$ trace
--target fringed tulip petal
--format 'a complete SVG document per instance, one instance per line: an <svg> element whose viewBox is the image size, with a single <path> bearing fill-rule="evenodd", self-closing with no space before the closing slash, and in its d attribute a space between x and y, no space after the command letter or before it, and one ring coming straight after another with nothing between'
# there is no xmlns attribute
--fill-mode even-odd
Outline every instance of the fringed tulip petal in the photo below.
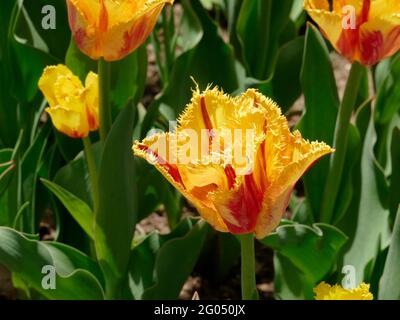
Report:
<svg viewBox="0 0 400 320"><path fill-rule="evenodd" d="M83 138L88 136L89 130L87 119L86 115L82 113L73 111L70 109L65 108L61 106L58 106L53 108L46 108L46 112L48 113L52 120L54 127L59 131L67 135L72 138Z"/></svg>
<svg viewBox="0 0 400 320"><path fill-rule="evenodd" d="M373 300L373 295L370 291L370 285L363 282L358 287L351 289L346 289L337 284L332 286L322 281L319 285L314 288L315 300Z"/></svg>
<svg viewBox="0 0 400 320"><path fill-rule="evenodd" d="M98 120L98 82L97 75L93 73L89 73L86 79L85 88L79 78L74 75L66 66L60 65L46 67L38 83L40 89L49 103L49 107L45 109L52 119L54 126L61 132L73 138L82 138L87 137L90 131L97 130L99 125Z"/></svg>
<svg viewBox="0 0 400 320"><path fill-rule="evenodd" d="M46 67L39 81L38 85L40 89L43 93L46 99L51 106L57 106L57 99L55 95L56 93L54 90L54 85L59 77L61 76L65 77L69 77L73 76L72 72L64 65L59 65L53 66Z"/></svg>
<svg viewBox="0 0 400 320"><path fill-rule="evenodd" d="M215 88L204 92L194 91L192 99L180 118L175 132L152 135L141 142L135 142L133 149L135 154L149 161L196 207L202 217L219 231L228 231L234 234L255 233L258 238L263 237L277 226L285 210L294 185L308 167L320 157L331 152L331 148L321 143L310 143L302 139L298 133L291 134L287 121L276 104L255 90L250 89L240 97L232 98Z"/></svg>

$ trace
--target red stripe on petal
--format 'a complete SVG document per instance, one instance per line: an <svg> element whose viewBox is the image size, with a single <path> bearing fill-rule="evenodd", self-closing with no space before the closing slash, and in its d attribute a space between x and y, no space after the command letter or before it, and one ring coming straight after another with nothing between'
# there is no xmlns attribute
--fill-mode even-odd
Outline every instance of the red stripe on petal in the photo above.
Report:
<svg viewBox="0 0 400 320"><path fill-rule="evenodd" d="M371 0L364 0L361 12L359 14L356 19L356 29L343 29L343 30L337 43L337 47L341 54L351 61L355 60L360 51L362 51L360 40L361 35L360 34L360 29L362 25L368 21L371 4Z"/></svg>
<svg viewBox="0 0 400 320"><path fill-rule="evenodd" d="M232 189L235 183L236 178L236 174L235 171L232 166L228 164L224 169L228 182L229 189Z"/></svg>
<svg viewBox="0 0 400 320"><path fill-rule="evenodd" d="M385 56L387 56L393 54L400 46L400 26L398 26L393 29L390 32L385 40L384 47L384 52Z"/></svg>
<svg viewBox="0 0 400 320"><path fill-rule="evenodd" d="M200 103L203 120L206 128L207 129L210 131L213 129L211 120L210 119L207 109L205 98L204 96L201 96Z"/></svg>
<svg viewBox="0 0 400 320"><path fill-rule="evenodd" d="M371 0L364 0L363 3L363 5L360 16L360 21L357 22L358 26L359 26L364 23L368 21L371 4Z"/></svg>
<svg viewBox="0 0 400 320"><path fill-rule="evenodd" d="M212 148L213 132L212 133L213 128L212 123L207 110L206 101L204 96L201 96L200 102L201 110L203 121L207 130L207 133L209 141L209 150L210 152Z"/></svg>
<svg viewBox="0 0 400 320"><path fill-rule="evenodd" d="M252 174L244 176L244 181L233 199L228 205L230 212L238 223L238 225L234 225L228 221L224 220L230 232L234 234L244 234L254 232L258 216L261 211L263 199L263 193L257 188Z"/></svg>
<svg viewBox="0 0 400 320"><path fill-rule="evenodd" d="M371 32L361 34L360 48L361 60L362 64L367 65L372 65L376 63L383 57L384 53L384 41L382 33L379 31L375 31Z"/></svg>
<svg viewBox="0 0 400 320"><path fill-rule="evenodd" d="M106 6L104 0L100 0L99 20L99 30L102 32L106 32L108 28L108 14Z"/></svg>
<svg viewBox="0 0 400 320"><path fill-rule="evenodd" d="M341 54L351 61L353 61L355 57L359 44L359 28L357 25L357 29L344 29L341 34L337 44L338 49Z"/></svg>
<svg viewBox="0 0 400 320"><path fill-rule="evenodd" d="M146 152L154 157L155 157L155 162L160 166L164 168L173 179L175 182L181 184L182 188L184 185L180 174L178 168L169 163L168 163L154 151L145 145L139 144L138 147L141 150Z"/></svg>

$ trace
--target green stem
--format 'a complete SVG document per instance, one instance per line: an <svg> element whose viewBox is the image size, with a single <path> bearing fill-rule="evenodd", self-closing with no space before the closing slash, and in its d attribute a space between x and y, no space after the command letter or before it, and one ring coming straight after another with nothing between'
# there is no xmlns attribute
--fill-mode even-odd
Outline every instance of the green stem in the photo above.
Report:
<svg viewBox="0 0 400 320"><path fill-rule="evenodd" d="M166 81L168 81L169 77L169 71L172 64L173 56L172 58L171 45L171 39L169 30L168 19L167 10L164 9L162 13L162 21L163 29L164 41L165 61L165 71Z"/></svg>
<svg viewBox="0 0 400 320"><path fill-rule="evenodd" d="M101 58L98 62L99 91L99 108L100 130L100 139L102 143L104 143L111 128L112 122L111 110L110 99L110 64Z"/></svg>
<svg viewBox="0 0 400 320"><path fill-rule="evenodd" d="M105 299L108 300L116 300L121 298L120 290L121 286L121 283L112 281L112 282L107 279L106 280Z"/></svg>
<svg viewBox="0 0 400 320"><path fill-rule="evenodd" d="M99 201L98 182L98 178L96 162L95 161L91 146L91 142L89 137L88 137L81 139L83 140L85 156L87 164L92 187L93 207L94 212L96 213L97 211Z"/></svg>
<svg viewBox="0 0 400 320"><path fill-rule="evenodd" d="M331 157L330 168L324 192L320 221L326 223L331 223L335 205L342 177L345 158L348 139L348 135L351 118L355 105L364 69L359 63L355 62L352 66L346 86L344 96L339 111L336 123L334 138L334 145L335 151Z"/></svg>
<svg viewBox="0 0 400 320"><path fill-rule="evenodd" d="M245 300L258 300L258 294L256 286L255 263L254 234L246 234L240 236L241 250L241 277L242 299Z"/></svg>

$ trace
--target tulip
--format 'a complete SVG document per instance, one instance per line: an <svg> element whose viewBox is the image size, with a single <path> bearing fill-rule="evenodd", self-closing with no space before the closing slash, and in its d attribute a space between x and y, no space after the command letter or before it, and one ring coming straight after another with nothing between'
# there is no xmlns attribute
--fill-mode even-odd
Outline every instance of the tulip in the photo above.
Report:
<svg viewBox="0 0 400 320"><path fill-rule="evenodd" d="M159 15L166 3L172 4L174 0L67 0L69 23L76 43L82 52L91 58L96 60L102 58L107 61L112 61L119 60L123 58L143 44L153 30Z"/></svg>
<svg viewBox="0 0 400 320"><path fill-rule="evenodd" d="M192 100L179 119L175 132L153 134L140 142L136 141L133 147L134 154L147 160L157 168L197 209L201 216L217 230L234 234L254 234L258 238L263 238L276 228L284 213L295 184L310 166L321 157L332 152L331 148L323 142L310 142L303 139L298 131L291 133L287 121L276 104L255 90L250 89L240 97L232 98L215 88L200 93L198 89L193 93Z"/></svg>
<svg viewBox="0 0 400 320"><path fill-rule="evenodd" d="M331 285L324 283L326 282L321 282L318 286L314 288L315 300L373 300L373 294L369 292L370 285L365 283L361 283L360 286L352 289L347 289L343 288L339 285L329 286Z"/></svg>
<svg viewBox="0 0 400 320"><path fill-rule="evenodd" d="M78 77L73 74L65 65L58 65L56 66L50 66L46 67L39 81L39 87L48 101L49 105L45 110L51 118L57 130L73 138L86 138L90 131L94 131L98 129L99 124L98 117L98 82L97 75L91 71L87 76L84 86Z"/></svg>
<svg viewBox="0 0 400 320"><path fill-rule="evenodd" d="M366 66L374 65L381 60L391 56L397 52L400 48L400 2L396 0L333 0L332 12L329 6L328 0L305 0L304 7L312 18L319 26L323 34L332 44L336 50L352 62L356 61Z"/></svg>

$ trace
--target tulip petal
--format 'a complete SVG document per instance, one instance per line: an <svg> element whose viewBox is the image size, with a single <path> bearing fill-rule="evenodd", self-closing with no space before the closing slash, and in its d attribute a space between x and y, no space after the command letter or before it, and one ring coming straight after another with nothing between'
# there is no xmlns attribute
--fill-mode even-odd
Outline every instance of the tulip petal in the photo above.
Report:
<svg viewBox="0 0 400 320"><path fill-rule="evenodd" d="M370 20L377 18L389 17L393 15L400 14L400 1L396 0L374 0L376 1L372 1L371 5L370 14Z"/></svg>
<svg viewBox="0 0 400 320"><path fill-rule="evenodd" d="M148 38L154 27L160 13L166 3L172 4L174 0L121 0L117 1L111 0L101 0L100 2L91 0L68 0L69 23L75 39L76 43L80 50L93 59L98 59L102 57L108 61L114 61L122 58L130 53L137 48Z"/></svg>
<svg viewBox="0 0 400 320"><path fill-rule="evenodd" d="M370 285L363 282L357 287L350 289L346 289L337 284L332 286L322 281L319 285L314 288L315 300L373 300L373 295L370 291Z"/></svg>
<svg viewBox="0 0 400 320"><path fill-rule="evenodd" d="M101 45L96 32L97 21L99 14L99 8L98 3L94 4L92 0L79 1L81 0L68 0L67 3L69 22L70 27L77 46L83 53L94 59L99 59L101 56Z"/></svg>
<svg viewBox="0 0 400 320"><path fill-rule="evenodd" d="M52 118L55 128L73 138L87 137L89 129L94 130L98 129L98 91L97 76L93 73L89 73L86 80L87 88L84 88L80 79L76 76L64 65L46 67L38 83L39 87L48 101L50 107L45 110Z"/></svg>
<svg viewBox="0 0 400 320"><path fill-rule="evenodd" d="M39 80L38 85L40 89L43 93L50 106L55 106L58 104L55 90L54 85L60 77L72 77L73 75L71 71L67 67L63 65L58 65L56 66L49 66L45 68L41 77Z"/></svg>
<svg viewBox="0 0 400 320"><path fill-rule="evenodd" d="M85 83L85 89L86 105L89 125L90 131L94 131L98 129L99 125L99 98L98 78L97 74L90 71L86 78Z"/></svg>
<svg viewBox="0 0 400 320"><path fill-rule="evenodd" d="M305 8L310 16L315 22L319 27L326 38L330 41L333 46L337 49L337 42L339 41L342 31L342 14L335 11L331 11L324 9L320 7L316 7L315 2L317 1L306 0L305 4Z"/></svg>
<svg viewBox="0 0 400 320"><path fill-rule="evenodd" d="M141 142L135 141L133 148L134 154L148 161L155 166L158 171L180 192L194 205L204 219L214 227L218 231L226 232L227 228L220 215L216 210L214 206L206 197L208 193L215 190L215 186L225 184L224 179L219 173L217 165L209 169L203 166L194 168L193 166L178 165L168 161L175 156L170 153L175 152L169 149L172 144L173 146L175 137L169 133L152 135ZM201 178L201 174L205 174L204 182Z"/></svg>
<svg viewBox="0 0 400 320"><path fill-rule="evenodd" d="M57 130L73 138L83 138L87 136L89 130L86 115L80 112L71 111L71 109L66 108L59 106L49 108L44 109L50 116L52 120L53 124Z"/></svg>
<svg viewBox="0 0 400 320"><path fill-rule="evenodd" d="M178 126L177 131L192 130L202 139L199 145L198 155L198 161L206 161L210 154L215 156L219 153L221 159L225 159L224 163L231 163L235 170L247 172L251 168L257 146L264 138L264 133L265 111L254 107L254 98L249 96L243 95L241 97L232 99L217 88L200 93L197 88L193 93L192 100L178 120Z"/></svg>
<svg viewBox="0 0 400 320"><path fill-rule="evenodd" d="M290 163L278 170L273 180L271 181L264 198L263 207L257 221L255 232L257 238L263 238L277 227L284 213L289 201L291 193L296 183L301 177L319 158L334 151L329 146L324 143L316 142L311 143L301 138L300 132L293 132L291 146L291 155Z"/></svg>
<svg viewBox="0 0 400 320"><path fill-rule="evenodd" d="M64 106L68 104L72 110L78 112L83 112L84 108L83 98L80 98L84 91L84 88L79 78L74 75L67 75L69 76L60 75L57 79L53 84L53 88L56 99L58 105L62 105ZM76 98L75 101L79 103L69 103L71 98Z"/></svg>
<svg viewBox="0 0 400 320"><path fill-rule="evenodd" d="M347 6L351 6L355 8L356 15L359 15L362 10L363 6L364 0L333 0L333 11L338 12L336 13L341 13L343 12L343 8ZM315 0L317 1L319 0ZM368 1L370 0L366 0Z"/></svg>
<svg viewBox="0 0 400 320"><path fill-rule="evenodd" d="M114 61L120 59L136 49L146 40L154 28L160 13L164 6L166 1L158 2L158 5L142 11L140 15L135 15L135 18L126 23L121 23L114 26L106 33L102 37L102 55L106 61Z"/></svg>
<svg viewBox="0 0 400 320"><path fill-rule="evenodd" d="M229 232L236 234L244 234L254 232L258 217L261 211L263 196L263 190L261 190L256 186L253 175L251 174L241 177L240 182L234 189L229 191L223 190L219 190L209 195L209 196L223 219L228 228Z"/></svg>
<svg viewBox="0 0 400 320"><path fill-rule="evenodd" d="M95 25L98 23L98 19L100 14L100 1L86 0L67 0L67 3L69 7L69 9L74 9L80 15L87 25Z"/></svg>
<svg viewBox="0 0 400 320"><path fill-rule="evenodd" d="M365 65L372 65L385 58L390 56L395 53L400 49L400 14L394 15L388 16L384 16L378 17L363 24L360 29L360 61Z"/></svg>
<svg viewBox="0 0 400 320"><path fill-rule="evenodd" d="M180 118L175 132L150 136L141 142L135 142L133 149L136 155L148 160L196 207L202 217L219 231L228 231L234 234L242 234L255 232L258 238L263 237L277 226L286 208L292 190L296 182L312 163L322 156L331 152L331 148L322 143L310 143L302 138L298 132L291 134L287 121L276 104L253 89L236 98L231 98L215 88L201 93L197 90L193 92L193 98ZM215 132L225 129L231 134L235 128L242 132L250 129L255 132L250 142L236 136L227 143L223 134L223 143L218 142L221 137ZM250 145L246 153L248 167L246 171L235 161L225 156L228 151L236 147L238 144L241 151ZM211 140L211 149L201 150L193 156L191 148L187 148L188 143L197 151L202 143L197 138L192 141L191 132L196 136L203 137L203 130L207 133L205 140ZM215 153L224 155L215 163Z"/></svg>

